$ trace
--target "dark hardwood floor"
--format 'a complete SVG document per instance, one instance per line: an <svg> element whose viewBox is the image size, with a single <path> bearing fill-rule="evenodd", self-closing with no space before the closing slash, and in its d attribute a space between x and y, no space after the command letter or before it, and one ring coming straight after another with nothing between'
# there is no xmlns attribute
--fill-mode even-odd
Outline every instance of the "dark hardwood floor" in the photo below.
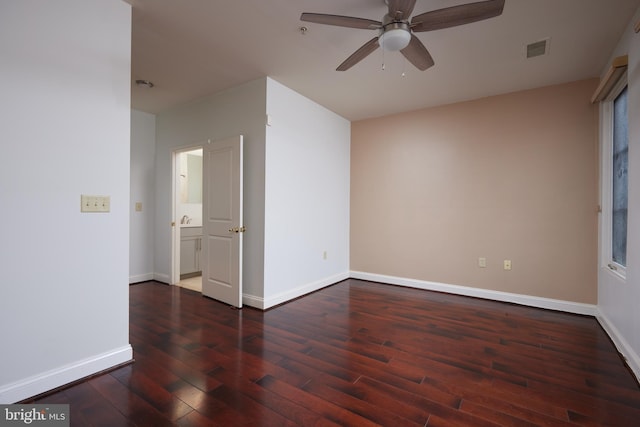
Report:
<svg viewBox="0 0 640 427"><path fill-rule="evenodd" d="M36 403L70 403L73 426L327 426L331 425L368 426L640 426L640 388L596 319L489 301L354 280L348 280L265 312L249 308L237 310L184 289L151 282L130 286L130 340L134 349L135 363L88 380L40 399Z"/></svg>

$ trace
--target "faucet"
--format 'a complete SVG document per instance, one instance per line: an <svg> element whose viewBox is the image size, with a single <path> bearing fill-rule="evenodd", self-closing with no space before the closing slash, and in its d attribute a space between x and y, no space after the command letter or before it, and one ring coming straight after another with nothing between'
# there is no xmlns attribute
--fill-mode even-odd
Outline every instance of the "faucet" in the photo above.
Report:
<svg viewBox="0 0 640 427"><path fill-rule="evenodd" d="M188 215L184 215L181 219L180 223L182 224L186 224L190 223L191 220L190 219Z"/></svg>

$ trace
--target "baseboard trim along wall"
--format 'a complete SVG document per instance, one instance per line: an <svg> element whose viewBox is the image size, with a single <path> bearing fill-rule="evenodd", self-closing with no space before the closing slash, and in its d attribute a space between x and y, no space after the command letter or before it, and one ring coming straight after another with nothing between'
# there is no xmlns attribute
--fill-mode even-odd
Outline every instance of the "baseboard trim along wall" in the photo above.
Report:
<svg viewBox="0 0 640 427"><path fill-rule="evenodd" d="M167 284L170 284L171 282L168 274L154 273L153 272L153 276L152 280L153 280Z"/></svg>
<svg viewBox="0 0 640 427"><path fill-rule="evenodd" d="M595 305L524 295L483 289L463 286L398 277L355 271L351 271L350 276L351 278L384 283L440 292L486 299L517 304L534 307L585 315L596 316L597 312L597 308Z"/></svg>
<svg viewBox="0 0 640 427"><path fill-rule="evenodd" d="M0 387L0 404L8 404L18 402L23 400L49 391L116 366L126 363L132 360L133 356L132 346L127 345L102 354L101 354L31 377Z"/></svg>
<svg viewBox="0 0 640 427"><path fill-rule="evenodd" d="M154 280L154 274L152 273L148 273L140 275L129 276L129 284L139 283Z"/></svg>
<svg viewBox="0 0 640 427"><path fill-rule="evenodd" d="M610 320L602 313L598 311L596 318L605 331L609 336L631 370L640 383L640 356L634 351L632 347Z"/></svg>
<svg viewBox="0 0 640 427"><path fill-rule="evenodd" d="M263 298L247 294L243 294L243 304L256 308L265 310L267 309L294 299L347 279L350 277L349 272L345 272L310 283L298 287L266 298Z"/></svg>
<svg viewBox="0 0 640 427"><path fill-rule="evenodd" d="M243 294L242 299L242 304L248 306L253 307L259 309L264 309L264 298L249 294Z"/></svg>

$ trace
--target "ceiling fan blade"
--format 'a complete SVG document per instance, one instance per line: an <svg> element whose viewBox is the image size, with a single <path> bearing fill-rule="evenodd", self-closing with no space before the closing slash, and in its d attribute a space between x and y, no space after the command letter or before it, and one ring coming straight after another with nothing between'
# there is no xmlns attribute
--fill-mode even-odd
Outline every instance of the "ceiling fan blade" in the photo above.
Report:
<svg viewBox="0 0 640 427"><path fill-rule="evenodd" d="M388 0L388 14L392 19L399 20L407 20L411 15L415 6L416 0Z"/></svg>
<svg viewBox="0 0 640 427"><path fill-rule="evenodd" d="M447 28L484 20L501 15L503 11L505 0L487 0L483 1L445 8L421 14L414 17L411 22L411 29L415 32L423 32Z"/></svg>
<svg viewBox="0 0 640 427"><path fill-rule="evenodd" d="M352 28L365 29L381 29L382 23L378 21L368 19L353 17L336 15L312 13L302 13L300 19L303 21L321 24Z"/></svg>
<svg viewBox="0 0 640 427"><path fill-rule="evenodd" d="M413 33L409 45L405 48L400 51L405 57L408 60L417 68L422 71L427 69L434 65L434 61L430 54L426 48L423 44Z"/></svg>
<svg viewBox="0 0 640 427"><path fill-rule="evenodd" d="M336 71L345 71L347 70L362 60L377 49L379 46L378 41L378 37L376 36L366 43L355 52L341 64L337 67Z"/></svg>

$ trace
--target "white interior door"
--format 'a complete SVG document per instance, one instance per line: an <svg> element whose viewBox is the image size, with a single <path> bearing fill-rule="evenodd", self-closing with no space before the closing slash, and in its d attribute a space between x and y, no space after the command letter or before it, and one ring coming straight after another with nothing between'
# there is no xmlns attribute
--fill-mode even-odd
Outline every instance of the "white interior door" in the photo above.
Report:
<svg viewBox="0 0 640 427"><path fill-rule="evenodd" d="M244 231L243 220L243 174L242 170L243 160L243 136L210 142L203 147L203 194L202 291L204 295L237 307L242 307L242 240Z"/></svg>

